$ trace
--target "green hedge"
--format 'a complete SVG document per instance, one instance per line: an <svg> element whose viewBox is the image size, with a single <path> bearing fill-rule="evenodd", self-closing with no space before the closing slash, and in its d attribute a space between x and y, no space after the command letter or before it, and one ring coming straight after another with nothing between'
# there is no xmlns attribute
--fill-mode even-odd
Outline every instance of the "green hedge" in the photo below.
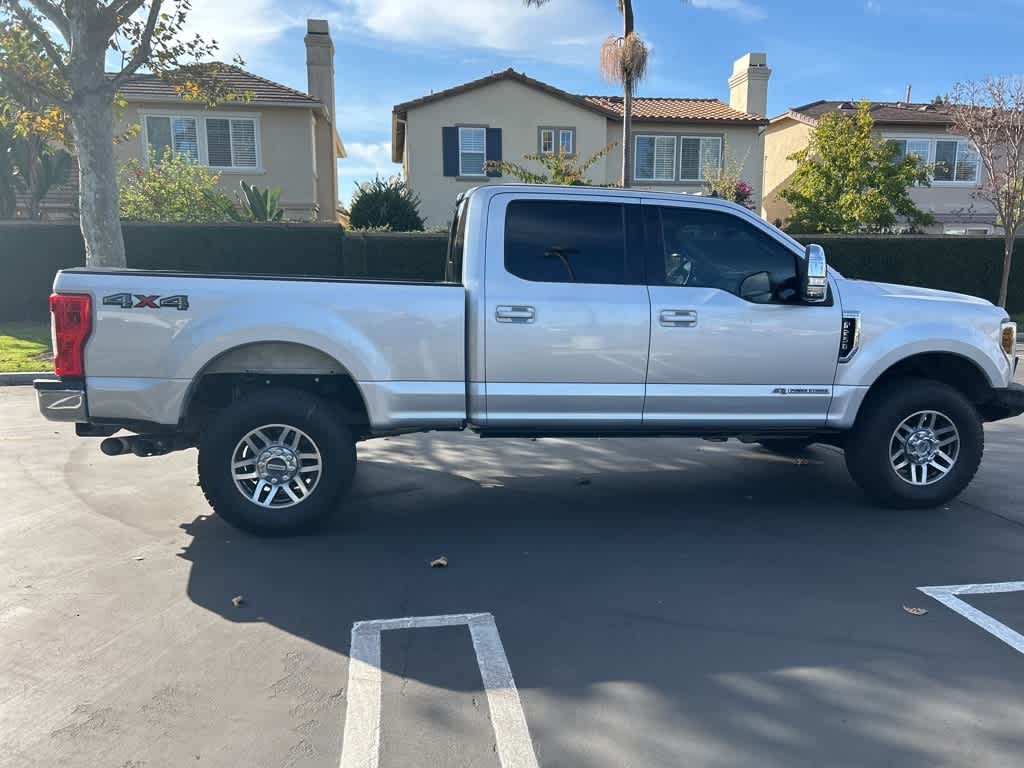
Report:
<svg viewBox="0 0 1024 768"><path fill-rule="evenodd" d="M847 277L935 288L978 296L994 301L998 298L1003 259L1003 241L1002 237L926 236L888 236L794 235L803 244L816 242L824 247L829 263ZM1024 237L1017 240L1008 293L1007 310L1012 313L1024 313Z"/></svg>
<svg viewBox="0 0 1024 768"><path fill-rule="evenodd" d="M126 223L123 228L130 268L218 272L357 277L435 281L443 279L446 238L443 234L345 232L336 225L298 224L221 224L209 225ZM1002 238L926 236L875 236L797 235L801 243L818 242L825 247L830 263L848 277L932 287L980 296L992 300L997 297L1002 260ZM0 235L0 321L47 319L47 298L57 269L84 264L84 253L80 233L76 224L45 224L26 222L1 222ZM1020 240L1011 279L1008 308L1011 313L1024 313L1024 239Z"/></svg>
<svg viewBox="0 0 1024 768"><path fill-rule="evenodd" d="M123 225L128 265L132 268L211 272L360 277L418 280L443 280L446 239L444 234L346 233L337 225L299 224L218 224L212 225L127 223ZM84 265L84 250L78 224L44 224L28 222L2 222L0 232L0 321L47 319L47 301L57 269Z"/></svg>

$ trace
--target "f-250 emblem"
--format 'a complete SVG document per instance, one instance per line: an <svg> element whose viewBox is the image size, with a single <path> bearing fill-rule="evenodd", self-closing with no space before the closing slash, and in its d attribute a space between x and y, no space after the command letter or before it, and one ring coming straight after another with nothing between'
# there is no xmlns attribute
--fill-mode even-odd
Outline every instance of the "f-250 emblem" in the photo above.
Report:
<svg viewBox="0 0 1024 768"><path fill-rule="evenodd" d="M102 302L104 306L116 306L124 309L143 308L157 309L164 308L170 308L184 311L189 309L189 299L187 295L175 295L167 296L135 294L124 292L110 295L103 297Z"/></svg>

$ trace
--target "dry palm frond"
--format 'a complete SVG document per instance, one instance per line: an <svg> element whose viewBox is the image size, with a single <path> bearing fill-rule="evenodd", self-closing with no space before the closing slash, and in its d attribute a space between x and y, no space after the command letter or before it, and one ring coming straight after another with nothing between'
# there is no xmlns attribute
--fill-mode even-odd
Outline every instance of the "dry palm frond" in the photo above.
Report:
<svg viewBox="0 0 1024 768"><path fill-rule="evenodd" d="M647 46L639 36L634 32L625 37L612 35L605 39L601 46L599 63L601 75L609 81L632 86L645 78L647 71L649 52Z"/></svg>

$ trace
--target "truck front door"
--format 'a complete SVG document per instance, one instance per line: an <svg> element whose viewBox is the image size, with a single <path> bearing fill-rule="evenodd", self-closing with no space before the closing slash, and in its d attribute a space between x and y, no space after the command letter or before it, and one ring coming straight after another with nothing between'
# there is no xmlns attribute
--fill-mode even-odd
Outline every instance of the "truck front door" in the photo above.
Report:
<svg viewBox="0 0 1024 768"><path fill-rule="evenodd" d="M649 240L647 273L650 284L652 328L644 419L645 427L803 428L824 426L833 391L842 321L839 298L832 293L826 304L805 304L800 301L796 267L800 256L750 217L695 201L680 206L647 199L643 207Z"/></svg>
<svg viewBox="0 0 1024 768"><path fill-rule="evenodd" d="M488 429L519 428L594 430L641 426L650 328L649 294L643 278L642 249L631 244L641 242L640 200L594 196L583 198L555 193L538 193L530 195L495 195L487 215L485 300L484 304L486 423Z"/></svg>

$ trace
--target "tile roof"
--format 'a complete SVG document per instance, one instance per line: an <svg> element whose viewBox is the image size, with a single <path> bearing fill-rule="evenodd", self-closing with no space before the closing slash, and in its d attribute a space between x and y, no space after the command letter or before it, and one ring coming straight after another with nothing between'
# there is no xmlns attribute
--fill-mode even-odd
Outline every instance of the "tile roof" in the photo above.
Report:
<svg viewBox="0 0 1024 768"><path fill-rule="evenodd" d="M880 102L869 102L871 113L875 123L893 125L910 125L944 127L950 125L952 121L942 105L926 103ZM857 110L859 102L854 100L820 100L802 106L790 108L787 112L772 120L788 117L815 124L819 118L826 113L853 114Z"/></svg>
<svg viewBox="0 0 1024 768"><path fill-rule="evenodd" d="M252 98L247 104L275 106L304 106L312 108L321 106L321 102L308 94L264 78L230 64L211 62L208 66L218 69L216 77L232 91L239 93L250 93ZM180 101L181 97L175 92L174 85L166 80L153 74L134 74L120 88L120 94L130 101Z"/></svg>
<svg viewBox="0 0 1024 768"><path fill-rule="evenodd" d="M410 109L505 80L518 82L612 119L622 118L622 96L600 96L572 94L509 68L481 78L395 105L392 114L392 161L401 163L404 146L405 119ZM633 101L633 116L636 120L692 123L762 125L769 121L759 116L738 111L715 99L635 97Z"/></svg>
<svg viewBox="0 0 1024 768"><path fill-rule="evenodd" d="M675 120L748 123L759 124L765 122L760 116L735 110L717 99L703 98L670 98L634 97L632 107L634 120ZM623 111L623 96L592 96L588 95L581 98L621 117Z"/></svg>

